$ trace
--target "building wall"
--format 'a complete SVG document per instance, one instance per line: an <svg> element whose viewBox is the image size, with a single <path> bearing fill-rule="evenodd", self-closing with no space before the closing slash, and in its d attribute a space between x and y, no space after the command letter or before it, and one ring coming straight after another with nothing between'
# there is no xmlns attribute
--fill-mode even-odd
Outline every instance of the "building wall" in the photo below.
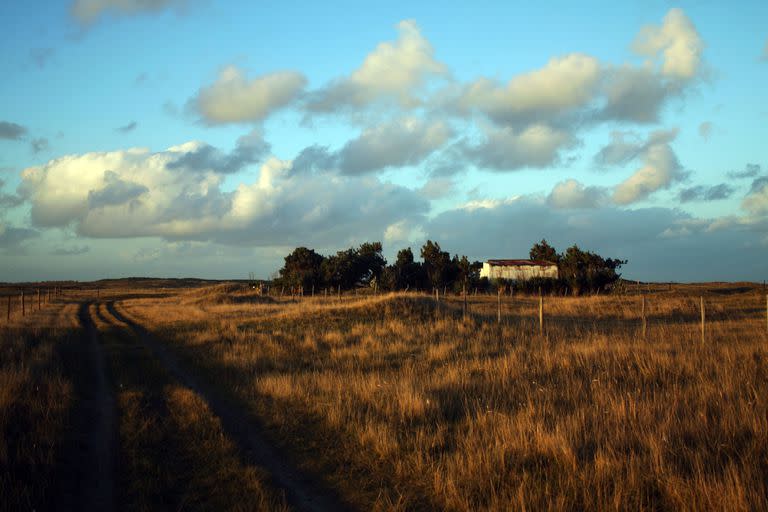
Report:
<svg viewBox="0 0 768 512"><path fill-rule="evenodd" d="M558 270L556 265L548 266L530 265L508 266L492 266L486 262L480 272L480 277L487 277L490 279L503 279L519 281L524 281L535 277L548 278L558 278Z"/></svg>

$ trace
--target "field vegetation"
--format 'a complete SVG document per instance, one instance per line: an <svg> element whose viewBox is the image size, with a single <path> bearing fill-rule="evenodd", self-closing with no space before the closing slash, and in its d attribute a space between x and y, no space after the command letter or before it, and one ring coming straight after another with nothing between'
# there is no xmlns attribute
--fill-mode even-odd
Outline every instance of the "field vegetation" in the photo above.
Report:
<svg viewBox="0 0 768 512"><path fill-rule="evenodd" d="M538 333L538 297L503 296L501 324L497 323L498 296L469 296L466 315L461 297L449 297L438 303L429 295L400 294L292 298L260 295L234 286L209 287L165 297L128 299L115 303L119 312L144 326L207 380L264 421L272 439L305 468L322 476L353 508L387 510L585 510L760 510L768 508L768 372L765 295L750 285L660 286L629 290L630 294L581 298L545 297L545 334ZM647 295L647 333L642 337L639 292ZM705 297L707 325L702 344L699 297Z"/></svg>

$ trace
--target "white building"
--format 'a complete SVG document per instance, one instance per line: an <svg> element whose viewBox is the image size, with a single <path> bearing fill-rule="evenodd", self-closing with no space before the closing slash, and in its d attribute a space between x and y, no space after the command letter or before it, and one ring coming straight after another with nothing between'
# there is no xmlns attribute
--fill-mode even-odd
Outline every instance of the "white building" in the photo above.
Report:
<svg viewBox="0 0 768 512"><path fill-rule="evenodd" d="M490 279L504 279L516 281L525 281L535 277L544 278L558 278L558 266L554 263L543 261L496 259L485 262L480 272L480 277L486 277Z"/></svg>

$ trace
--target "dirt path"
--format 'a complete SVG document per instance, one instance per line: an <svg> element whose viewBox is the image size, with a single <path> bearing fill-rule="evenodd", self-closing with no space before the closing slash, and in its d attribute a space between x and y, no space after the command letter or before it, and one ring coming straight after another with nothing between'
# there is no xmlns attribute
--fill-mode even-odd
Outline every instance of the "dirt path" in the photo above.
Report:
<svg viewBox="0 0 768 512"><path fill-rule="evenodd" d="M73 498L78 510L114 511L115 467L116 415L114 397L107 377L104 356L98 338L98 333L89 313L90 303L84 302L79 307L78 315L83 332L83 345L86 350L83 356L85 379L87 385L83 391L83 401L76 422L76 433L80 450L76 457L75 482L75 494Z"/></svg>
<svg viewBox="0 0 768 512"><path fill-rule="evenodd" d="M322 486L316 479L293 466L287 460L263 435L263 429L258 421L190 372L169 349L156 341L146 329L118 312L113 302L108 302L107 309L118 320L125 323L133 330L137 337L157 358L180 383L194 391L206 401L211 411L220 418L224 430L237 445L245 461L251 464L261 467L270 473L274 484L285 492L288 503L297 510L318 511L339 511L350 510L349 506L343 503L335 492Z"/></svg>

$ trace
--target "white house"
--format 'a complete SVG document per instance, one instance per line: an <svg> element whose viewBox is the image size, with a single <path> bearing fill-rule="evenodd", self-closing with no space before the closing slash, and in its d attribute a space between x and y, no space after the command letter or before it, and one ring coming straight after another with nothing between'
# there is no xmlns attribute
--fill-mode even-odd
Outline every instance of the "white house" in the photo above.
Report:
<svg viewBox="0 0 768 512"><path fill-rule="evenodd" d="M480 273L480 277L487 277L490 279L506 279L516 281L525 281L535 277L544 278L558 278L558 269L557 264L543 261L500 259L492 259L484 263Z"/></svg>

